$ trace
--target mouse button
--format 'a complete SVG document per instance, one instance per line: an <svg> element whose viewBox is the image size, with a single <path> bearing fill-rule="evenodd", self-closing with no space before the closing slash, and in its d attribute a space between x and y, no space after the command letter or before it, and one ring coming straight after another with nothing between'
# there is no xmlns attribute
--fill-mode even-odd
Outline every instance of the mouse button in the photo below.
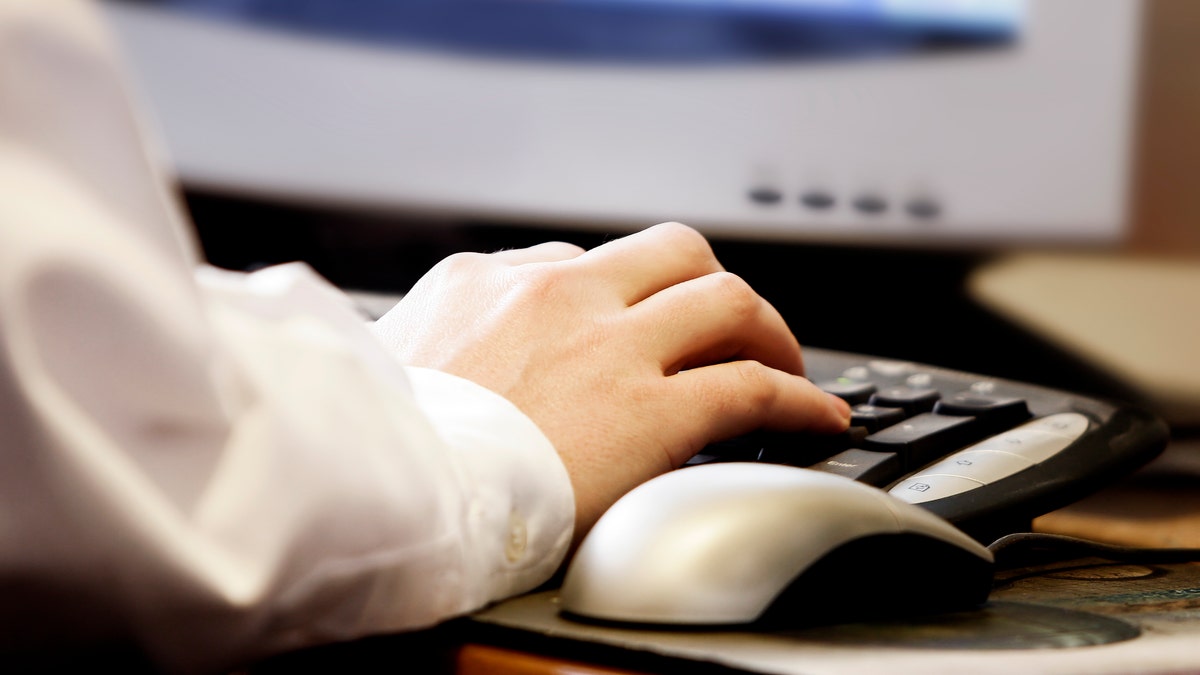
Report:
<svg viewBox="0 0 1200 675"><path fill-rule="evenodd" d="M658 508L657 500L644 498L630 493L606 511L583 539L568 565L563 589L588 594L593 586L599 595L612 588L628 588L643 579L653 581L664 577L657 568L671 564L674 556L664 555L665 543L659 533L673 531L676 519L668 508ZM636 569L637 574L629 574Z"/></svg>
<svg viewBox="0 0 1200 675"><path fill-rule="evenodd" d="M695 595L695 612L704 614L711 622L753 619L768 605L779 589L827 554L853 540L883 533L899 533L896 517L879 501L879 491L849 480L809 481L802 478L799 485L782 483L718 496L673 523L674 527L659 533L660 550L672 557L674 574L664 584L687 583L680 591Z"/></svg>
<svg viewBox="0 0 1200 675"><path fill-rule="evenodd" d="M751 621L767 605L779 585L764 582L763 556L754 555L754 524L745 522L743 510L726 508L719 502L702 504L690 512L677 514L665 526L628 522L590 533L569 565L560 594L561 608L570 614L594 619L655 624L730 624ZM759 533L757 539L775 534Z"/></svg>
<svg viewBox="0 0 1200 675"><path fill-rule="evenodd" d="M560 597L564 611L591 618L649 623L707 624L741 623L755 619L784 585L829 550L851 539L883 531L898 532L897 522L878 490L847 479L791 467L731 463L718 466L705 465L684 469L652 479L624 496L600 518L570 562Z"/></svg>
<svg viewBox="0 0 1200 675"><path fill-rule="evenodd" d="M569 614L596 619L645 623L659 623L671 617L690 617L696 599L676 588L678 576L671 567L669 559L649 557L636 566L605 564L613 562L603 557L582 557L578 554L569 567L560 592L560 607Z"/></svg>
<svg viewBox="0 0 1200 675"><path fill-rule="evenodd" d="M778 570L773 558L793 560L797 571L830 548L855 538L885 532L898 532L903 529L892 507L893 499L878 489L844 477L800 468L766 464L726 464L686 469L697 480L702 470L712 469L705 478L717 479L705 487L705 498L702 503L693 502L685 519L696 519L692 526L676 529L694 542L707 541L706 551L719 551L727 557L732 552L745 552L738 559L754 557L760 566Z"/></svg>
<svg viewBox="0 0 1200 675"><path fill-rule="evenodd" d="M651 623L733 623L749 610L703 589L717 589L710 575L712 568L719 568L730 530L737 530L746 510L736 508L737 496L748 494L735 464L727 464L720 467L697 466L661 475L627 493L605 512L583 540L567 568L560 594L561 607L570 614L597 619Z"/></svg>

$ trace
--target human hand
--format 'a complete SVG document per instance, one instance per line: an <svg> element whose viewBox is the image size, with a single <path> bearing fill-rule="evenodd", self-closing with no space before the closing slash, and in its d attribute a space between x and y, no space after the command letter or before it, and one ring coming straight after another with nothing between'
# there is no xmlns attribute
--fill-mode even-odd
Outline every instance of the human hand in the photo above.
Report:
<svg viewBox="0 0 1200 675"><path fill-rule="evenodd" d="M589 250L559 242L490 254L456 254L436 265L376 327L403 362L460 375L505 396L533 420L556 447L570 475L576 498L576 541L619 496L648 479L679 466L706 444L762 427L835 433L847 428L850 408L804 379L801 348L778 313L738 277L723 270L703 236L686 226L669 222Z"/></svg>

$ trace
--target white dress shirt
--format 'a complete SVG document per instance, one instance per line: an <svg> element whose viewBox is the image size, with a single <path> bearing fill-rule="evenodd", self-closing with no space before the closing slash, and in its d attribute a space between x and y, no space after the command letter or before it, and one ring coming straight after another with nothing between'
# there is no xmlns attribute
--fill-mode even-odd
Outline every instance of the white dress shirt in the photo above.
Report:
<svg viewBox="0 0 1200 675"><path fill-rule="evenodd" d="M133 641L168 668L217 668L301 645L423 627L534 587L554 573L570 542L574 502L565 469L545 435L507 400L468 381L435 371L405 368L396 362L340 293L300 263L244 274L204 266L140 118L130 103L123 71L94 8L73 0L5 0L0 3L0 642L120 639Z"/></svg>

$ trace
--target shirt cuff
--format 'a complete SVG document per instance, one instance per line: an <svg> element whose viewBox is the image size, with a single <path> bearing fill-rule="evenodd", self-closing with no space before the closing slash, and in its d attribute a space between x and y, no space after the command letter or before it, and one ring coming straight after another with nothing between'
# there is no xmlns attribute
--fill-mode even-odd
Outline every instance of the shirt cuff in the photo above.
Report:
<svg viewBox="0 0 1200 675"><path fill-rule="evenodd" d="M429 368L405 367L417 404L454 455L467 495L463 517L465 580L478 580L479 587L468 591L478 605L531 590L551 577L564 558L571 542L574 519L574 495L567 472L555 449L536 424L507 399L469 380Z"/></svg>

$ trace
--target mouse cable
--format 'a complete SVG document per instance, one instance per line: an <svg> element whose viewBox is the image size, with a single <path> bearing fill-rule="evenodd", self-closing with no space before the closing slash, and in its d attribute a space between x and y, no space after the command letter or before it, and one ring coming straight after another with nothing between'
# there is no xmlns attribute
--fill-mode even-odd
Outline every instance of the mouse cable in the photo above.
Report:
<svg viewBox="0 0 1200 675"><path fill-rule="evenodd" d="M1015 533L998 538L987 548L993 553L998 568L1007 569L1044 564L1077 558L1092 557L1118 562L1142 564L1154 564L1200 562L1200 548L1163 548L1122 546L1062 535L1042 533Z"/></svg>

